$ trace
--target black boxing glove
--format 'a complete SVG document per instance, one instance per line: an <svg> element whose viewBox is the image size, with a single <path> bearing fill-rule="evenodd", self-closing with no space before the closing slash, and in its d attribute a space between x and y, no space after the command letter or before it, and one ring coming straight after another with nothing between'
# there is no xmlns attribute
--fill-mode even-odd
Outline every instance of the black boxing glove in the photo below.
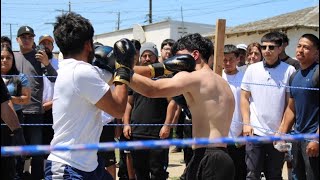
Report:
<svg viewBox="0 0 320 180"><path fill-rule="evenodd" d="M158 77L163 75L167 75L172 73L176 73L182 71L186 71L191 72L195 70L196 63L194 58L189 54L182 54L180 55L176 55L167 59L162 63L157 63L149 65L149 66L151 70L151 77Z"/></svg>
<svg viewBox="0 0 320 180"><path fill-rule="evenodd" d="M96 66L102 69L104 69L112 73L112 75L115 71L115 57L113 52L113 48L109 46L100 46L95 49L95 58L96 58L92 63L92 65Z"/></svg>
<svg viewBox="0 0 320 180"><path fill-rule="evenodd" d="M9 135L12 137L12 145L15 146L22 146L26 145L26 144L22 128L20 128L22 127L18 128L12 131L13 132Z"/></svg>
<svg viewBox="0 0 320 180"><path fill-rule="evenodd" d="M133 73L132 69L134 65L134 57L136 53L135 47L134 46L131 41L125 38L123 38L115 43L114 46L114 54L116 59L115 66L115 71L113 83L118 82L126 84L129 84L130 82L131 77Z"/></svg>
<svg viewBox="0 0 320 180"><path fill-rule="evenodd" d="M187 115L189 119L192 119L191 113L189 109L186 101L183 95L177 95L179 96L174 96L173 99L183 110L183 112Z"/></svg>

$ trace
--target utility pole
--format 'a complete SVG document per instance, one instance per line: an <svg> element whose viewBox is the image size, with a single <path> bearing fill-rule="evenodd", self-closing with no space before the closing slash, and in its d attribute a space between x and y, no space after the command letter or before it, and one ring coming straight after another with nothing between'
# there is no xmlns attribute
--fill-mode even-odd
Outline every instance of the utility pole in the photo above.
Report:
<svg viewBox="0 0 320 180"><path fill-rule="evenodd" d="M4 24L9 25L10 29L10 38L12 41L12 25L17 25L19 24L6 23Z"/></svg>
<svg viewBox="0 0 320 180"><path fill-rule="evenodd" d="M120 12L117 13L118 18L117 22L117 26L116 30L120 30Z"/></svg>
<svg viewBox="0 0 320 180"><path fill-rule="evenodd" d="M71 11L71 4L70 0L69 1L69 14Z"/></svg>
<svg viewBox="0 0 320 180"><path fill-rule="evenodd" d="M152 22L152 0L149 0L149 24L153 23Z"/></svg>
<svg viewBox="0 0 320 180"><path fill-rule="evenodd" d="M182 25L182 36L184 36L185 32L184 20L183 13L183 8L181 5L181 11Z"/></svg>

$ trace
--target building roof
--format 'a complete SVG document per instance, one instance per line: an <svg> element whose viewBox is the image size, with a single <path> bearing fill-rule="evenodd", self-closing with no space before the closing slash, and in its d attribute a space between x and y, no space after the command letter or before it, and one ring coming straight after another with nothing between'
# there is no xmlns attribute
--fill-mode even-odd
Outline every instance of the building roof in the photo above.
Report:
<svg viewBox="0 0 320 180"><path fill-rule="evenodd" d="M238 33L245 32L250 32L262 30L280 29L284 28L285 29L289 27L309 27L314 28L319 27L319 6L315 7L312 7L300 10L294 12L288 13L262 20L237 26L228 30L230 31L226 33L228 34Z"/></svg>
<svg viewBox="0 0 320 180"><path fill-rule="evenodd" d="M150 23L152 24L141 25L141 26L145 31L145 28L150 27L156 26L160 24L163 24L168 26L169 28L170 24L179 24L184 23L184 25L195 25L199 27L206 28L208 28L208 32L213 31L215 27L215 25L211 24L207 24L192 22L185 22L179 21L168 19L166 19L166 20L158 22ZM122 29L110 32L108 32L100 34L94 35L97 37L104 36L110 34L119 33L123 32L132 31L133 29L131 26L130 28Z"/></svg>
<svg viewBox="0 0 320 180"><path fill-rule="evenodd" d="M296 28L303 27L313 28L318 29L319 27L319 6L315 6L317 7L311 7L296 11L280 15L265 19L253 22L248 23L233 27L230 27L226 29L226 35L239 34L244 33L248 33L263 32L273 30L280 30L278 29L284 30L296 27Z"/></svg>

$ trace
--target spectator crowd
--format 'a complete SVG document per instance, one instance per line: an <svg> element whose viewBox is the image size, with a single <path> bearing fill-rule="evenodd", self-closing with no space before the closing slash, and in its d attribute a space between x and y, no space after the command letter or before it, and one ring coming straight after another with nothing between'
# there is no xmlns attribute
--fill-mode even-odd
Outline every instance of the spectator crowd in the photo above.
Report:
<svg viewBox="0 0 320 180"><path fill-rule="evenodd" d="M116 69L115 77L119 76L121 81L113 81L113 85L105 86L112 77L99 69L95 75L105 81L85 84L88 79L80 80L79 84L68 84L71 78L59 78L59 74L68 75L67 67L76 67L70 59L78 53L82 56L93 57L93 72L96 67L95 60L101 58L113 59L120 54L115 47L106 46L98 42L84 43L83 49L88 49L87 54L71 50L74 46L63 41L62 28L56 24L53 37L46 34L37 37L31 26L20 26L16 39L19 45L19 52L12 52L11 39L5 36L1 36L1 76L10 96L14 111L20 124L42 124L46 126L21 126L26 144L17 144L12 137L12 129L3 117L3 104L1 104L1 121L9 126L1 126L1 146L24 145L54 145L58 143L60 136L70 136L69 142L75 140L71 137L79 134L62 133L65 127L72 128L68 121L62 123L58 120L69 114L60 115L56 110L66 106L69 100L63 100L57 95L66 89L86 88L86 92L76 91L80 96L89 94L86 100L99 108L90 117L98 118L101 129L92 123L81 122L83 126L89 126L96 134L91 134L84 129L82 136L97 136L100 142L171 139L176 138L181 139L194 137L193 115L190 111L189 97L178 96L170 97L149 97L129 85L127 90L123 90L131 81L126 78L125 68ZM319 133L319 90L308 90L289 87L319 88L319 38L311 34L302 34L297 44L289 44L289 39L286 33L281 31L273 31L262 35L260 42L253 42L249 44L224 44L224 58L219 60L223 65L222 77L231 90L234 98L234 109L227 135L232 138L244 136L256 136L260 137L273 135L280 136L284 134L306 134ZM283 145L289 142L231 144L226 145L226 151L232 160L234 168L234 180L259 180L263 175L270 180L279 180L286 177L282 177L283 165L287 161L289 179L300 180L319 180L319 140L304 140L292 143L292 149L286 150L277 149L278 145ZM115 151L97 152L98 162L113 179L128 180L161 180L170 178L168 171L170 154L183 151L186 168L179 179L190 179L188 172L194 161L194 147L175 147L171 152L167 149L120 150L120 162L116 162ZM53 162L63 156L73 156L68 154L55 154L45 155L1 157L1 177L5 179L48 179L49 168L62 168ZM153 42L141 43L133 38L129 43L133 45L135 51L126 53L135 58L131 68L138 73L138 69L165 62L179 53L184 36L180 40L164 39L159 50ZM162 80L175 78L176 73L164 73L160 76L149 78L155 83ZM77 172L86 170L82 169L92 162L85 162L87 157L82 157L81 164L77 164L73 170ZM58 60L53 54L55 40L64 58ZM285 52L288 45L297 47L295 57L291 57ZM82 78L87 74L92 75L87 70L79 71L74 70L74 77ZM92 107L88 105L77 109L63 109L76 114ZM186 38L203 38L210 45L209 40L196 33L187 35ZM119 116L116 111L117 107L123 107L123 116ZM101 101L115 101L115 105L110 107ZM212 58L214 53L212 44L207 51ZM191 55L198 53L203 56L202 50L195 48ZM161 126L139 126L139 124L164 124ZM25 167L26 160L30 160L31 171ZM74 96L73 103L85 103ZM123 126L112 126L112 124L123 124ZM120 169L116 175L116 165ZM208 63L212 70L214 65ZM75 117L67 117L76 121ZM87 169L88 173L95 169ZM100 100L94 95L101 96ZM179 124L171 127L170 124ZM110 94L106 93L110 88Z"/></svg>

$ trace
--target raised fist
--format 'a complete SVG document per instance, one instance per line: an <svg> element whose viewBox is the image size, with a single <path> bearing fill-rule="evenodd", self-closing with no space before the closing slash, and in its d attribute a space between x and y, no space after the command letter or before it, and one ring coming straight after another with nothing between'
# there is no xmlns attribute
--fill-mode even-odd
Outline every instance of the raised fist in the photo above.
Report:
<svg viewBox="0 0 320 180"><path fill-rule="evenodd" d="M169 58L162 63L157 63L149 65L149 66L151 70L151 75L152 77L156 77L164 75L167 75L172 73L176 73L182 71L186 71L191 72L195 70L195 67L196 63L194 58L189 54L183 54L179 55L176 55L172 57Z"/></svg>
<svg viewBox="0 0 320 180"><path fill-rule="evenodd" d="M114 77L114 83L117 82L128 84L132 75L132 69L134 65L134 57L136 52L134 46L130 40L124 38L118 41L114 44L114 54L116 59L115 68L116 69Z"/></svg>
<svg viewBox="0 0 320 180"><path fill-rule="evenodd" d="M93 61L92 65L96 66L102 69L104 69L112 73L112 75L115 71L115 57L113 53L113 48L109 46L100 46L95 49L95 58L97 58Z"/></svg>

